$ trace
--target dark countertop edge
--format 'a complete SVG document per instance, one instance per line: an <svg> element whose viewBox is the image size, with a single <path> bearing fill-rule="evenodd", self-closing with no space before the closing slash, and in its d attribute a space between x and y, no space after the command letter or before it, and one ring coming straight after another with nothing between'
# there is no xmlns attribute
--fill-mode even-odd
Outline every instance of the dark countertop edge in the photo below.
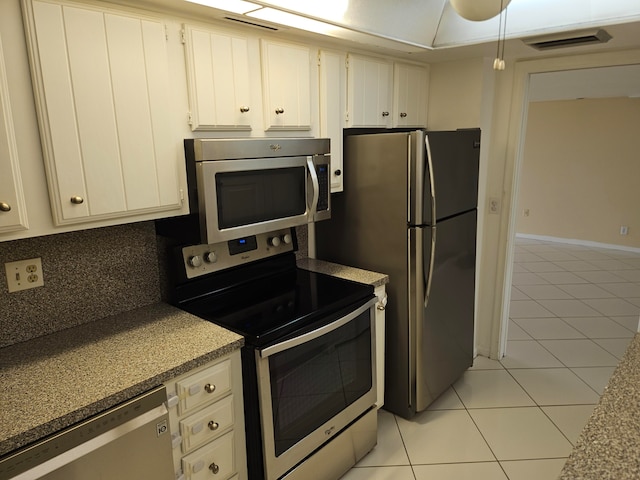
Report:
<svg viewBox="0 0 640 480"><path fill-rule="evenodd" d="M161 302L127 312L90 323L94 324L105 320L115 322L121 317L128 316L147 310L153 310L159 307L166 312L172 310L177 314L196 322L219 329L232 339L210 351L176 364L142 381L102 398L98 401L83 405L65 415L51 419L37 426L0 440L0 457L11 453L58 432L63 429L85 420L151 389L189 371L199 367L241 348L244 344L244 338L234 333L167 304ZM70 334L89 327L88 323L57 332L46 337ZM44 341L44 336L32 340L0 349L5 350L28 347L31 342L38 344ZM144 323L148 325L153 323L154 319L147 319ZM0 377L4 374L0 368ZM5 367L0 361L0 367Z"/></svg>
<svg viewBox="0 0 640 480"><path fill-rule="evenodd" d="M297 260L297 267L303 269L361 283L372 285L374 288L389 283L389 276L386 274L366 270L355 267L348 266L311 258L303 258Z"/></svg>

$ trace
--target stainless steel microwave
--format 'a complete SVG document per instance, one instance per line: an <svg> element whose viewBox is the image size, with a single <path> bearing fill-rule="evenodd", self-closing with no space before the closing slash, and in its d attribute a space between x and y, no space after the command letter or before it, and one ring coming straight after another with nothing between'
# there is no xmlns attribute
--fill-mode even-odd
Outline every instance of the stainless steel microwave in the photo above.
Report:
<svg viewBox="0 0 640 480"><path fill-rule="evenodd" d="M303 138L269 139L185 139L185 151L189 176L190 204L191 212L197 211L201 243L213 244L250 236L330 218L330 139Z"/></svg>

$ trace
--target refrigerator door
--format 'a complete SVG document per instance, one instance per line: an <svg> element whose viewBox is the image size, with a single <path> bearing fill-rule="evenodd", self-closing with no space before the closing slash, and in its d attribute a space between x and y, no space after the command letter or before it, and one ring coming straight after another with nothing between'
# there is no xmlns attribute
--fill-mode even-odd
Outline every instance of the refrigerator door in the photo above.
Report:
<svg viewBox="0 0 640 480"><path fill-rule="evenodd" d="M430 273L432 282L425 292L421 309L422 317L416 324L416 394L415 411L422 411L460 377L464 371L472 365L473 351L475 283L476 231L476 209L464 214L453 217L438 223L436 227L431 229L436 237L434 243L428 235L424 235L422 262L424 266L425 277L424 281L427 285ZM432 271L428 262L434 254Z"/></svg>
<svg viewBox="0 0 640 480"><path fill-rule="evenodd" d="M425 171L425 182L430 179L435 186L435 223L440 220L456 214L468 211L477 207L480 136L480 129L433 132L426 132L426 140L428 156L427 164L432 168L430 177L429 170ZM425 211L431 207L433 203L426 190L424 199ZM424 223L429 224L433 223L430 218L426 217Z"/></svg>

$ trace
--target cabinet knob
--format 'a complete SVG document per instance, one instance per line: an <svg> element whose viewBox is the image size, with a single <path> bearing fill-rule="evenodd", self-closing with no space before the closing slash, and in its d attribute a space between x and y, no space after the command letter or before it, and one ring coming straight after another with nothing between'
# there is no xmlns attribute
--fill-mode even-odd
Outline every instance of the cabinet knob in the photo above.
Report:
<svg viewBox="0 0 640 480"><path fill-rule="evenodd" d="M209 469L213 474L217 474L218 473L220 468L219 467L217 464L213 463L209 465Z"/></svg>
<svg viewBox="0 0 640 480"><path fill-rule="evenodd" d="M78 196L72 196L70 200L72 204L74 204L78 205L83 203L84 201L84 199L82 197Z"/></svg>
<svg viewBox="0 0 640 480"><path fill-rule="evenodd" d="M383 111L382 114L383 117L385 117L389 116L389 112L387 111Z"/></svg>
<svg viewBox="0 0 640 480"><path fill-rule="evenodd" d="M216 390L216 386L213 384L209 384L209 383L205 385L204 388L207 393L212 393Z"/></svg>
<svg viewBox="0 0 640 480"><path fill-rule="evenodd" d="M407 117L407 113L403 112L401 112L400 115L401 118L403 118Z"/></svg>
<svg viewBox="0 0 640 480"><path fill-rule="evenodd" d="M275 113L278 114L283 114L284 112L284 108L280 107L279 107L275 109Z"/></svg>
<svg viewBox="0 0 640 480"><path fill-rule="evenodd" d="M243 113L249 112L250 111L250 107L246 106L241 106L240 108L240 112Z"/></svg>
<svg viewBox="0 0 640 480"><path fill-rule="evenodd" d="M340 171L342 170L338 169L334 171L334 173L336 176L340 176L342 172Z"/></svg>
<svg viewBox="0 0 640 480"><path fill-rule="evenodd" d="M208 428L212 431L214 431L218 429L219 427L219 423L212 420L208 422Z"/></svg>
<svg viewBox="0 0 640 480"><path fill-rule="evenodd" d="M11 206L8 203L4 202L0 202L0 211L4 212L8 212L11 210Z"/></svg>

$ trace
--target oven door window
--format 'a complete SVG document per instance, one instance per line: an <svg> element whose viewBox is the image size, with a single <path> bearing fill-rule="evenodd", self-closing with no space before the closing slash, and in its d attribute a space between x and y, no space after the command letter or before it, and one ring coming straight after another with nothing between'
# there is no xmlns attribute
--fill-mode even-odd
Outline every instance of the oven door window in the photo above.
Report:
<svg viewBox="0 0 640 480"><path fill-rule="evenodd" d="M297 167L231 172L223 172L215 174L218 211L218 228L224 229L300 215L306 213L306 170L304 166Z"/></svg>
<svg viewBox="0 0 640 480"><path fill-rule="evenodd" d="M346 324L327 334L303 344L275 354L269 357L269 363L275 455L277 457L350 405L372 388L372 373L371 326L370 312L367 310Z"/></svg>

